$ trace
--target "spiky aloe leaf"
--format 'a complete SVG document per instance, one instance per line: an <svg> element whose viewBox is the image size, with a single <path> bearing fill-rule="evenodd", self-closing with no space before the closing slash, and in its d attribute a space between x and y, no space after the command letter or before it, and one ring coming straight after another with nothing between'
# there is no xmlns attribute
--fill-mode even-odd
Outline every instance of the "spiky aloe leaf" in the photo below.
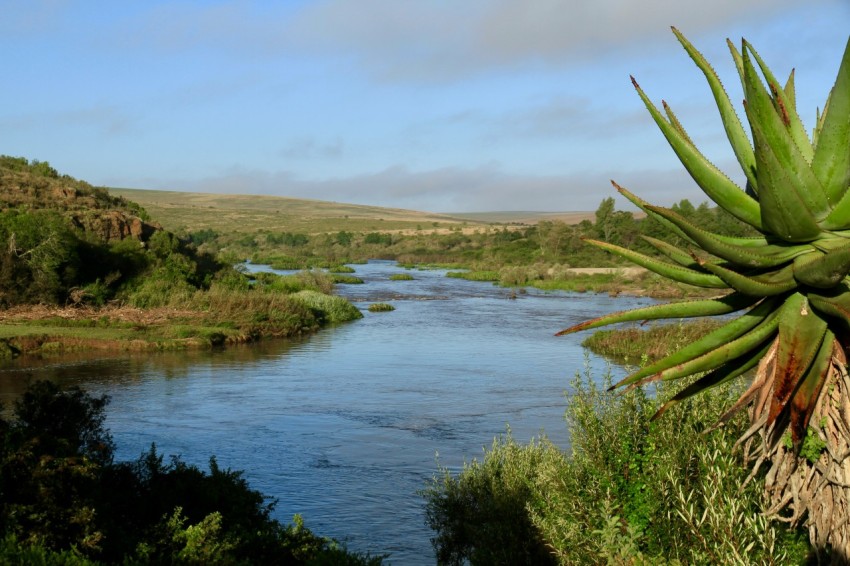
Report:
<svg viewBox="0 0 850 566"><path fill-rule="evenodd" d="M681 266L664 262L657 259L613 244L585 238L585 242L596 246L621 256L647 269L672 280L701 287L714 288L727 288L728 286L721 278L714 275L688 269Z"/></svg>
<svg viewBox="0 0 850 566"><path fill-rule="evenodd" d="M712 92L720 113L721 119L728 138L738 161L746 176L748 182L757 189L757 183L755 175L755 159L753 149L731 101L715 71L702 55L674 26L672 30L676 37L705 76Z"/></svg>
<svg viewBox="0 0 850 566"><path fill-rule="evenodd" d="M844 246L825 253L818 251L797 257L794 261L794 276L797 281L803 284L822 289L830 289L839 284L850 272L850 241L847 241Z"/></svg>
<svg viewBox="0 0 850 566"><path fill-rule="evenodd" d="M683 389L662 405L650 420L655 420L665 413L669 408L682 401L709 389L723 384L746 373L758 365L771 346L767 344L758 349L747 353L711 371Z"/></svg>
<svg viewBox="0 0 850 566"><path fill-rule="evenodd" d="M835 84L830 95L828 107L824 111L823 122L818 132L814 156L812 162L812 170L822 184L829 199L834 204L849 194L850 178L850 40L848 40ZM850 227L850 214L843 213L837 218L829 218L831 224L838 228Z"/></svg>
<svg viewBox="0 0 850 566"><path fill-rule="evenodd" d="M744 222L758 229L762 228L762 221L759 204L736 185L721 171L705 158L671 123L666 120L632 77L632 83L658 126L682 163L696 182L711 200Z"/></svg>
<svg viewBox="0 0 850 566"><path fill-rule="evenodd" d="M742 266L757 267L776 267L791 261L796 257L813 249L809 244L804 244L793 246L772 245L762 238L763 245L738 245L737 239L712 233L696 226L672 210L661 207L648 206L648 209L663 217L678 227L703 249L716 256Z"/></svg>
<svg viewBox="0 0 850 566"><path fill-rule="evenodd" d="M752 275L745 275L716 264L704 262L703 267L715 274L734 289L742 293L760 297L778 295L792 290L798 285L793 274L793 265L789 265L778 270Z"/></svg>
<svg viewBox="0 0 850 566"><path fill-rule="evenodd" d="M558 332L555 336L560 336L584 330L625 322L687 318L729 314L750 307L760 299L736 293L732 293L721 298L687 301L657 305L613 313L583 322Z"/></svg>
<svg viewBox="0 0 850 566"><path fill-rule="evenodd" d="M766 197L776 200L792 198L806 209L809 216L819 219L824 219L831 210L823 188L812 171L808 160L789 131L786 121L789 116L778 111L758 75L749 56L748 50L743 50L744 72L747 99L745 108L749 117L755 143L755 154L763 221L789 213L781 206L774 210L766 210ZM801 231L788 241L813 237L817 231L810 235L805 231ZM782 218L794 226L793 219ZM791 211L799 216L803 210ZM787 239L782 233L776 233L780 238ZM765 226L775 233L775 228Z"/></svg>
<svg viewBox="0 0 850 566"><path fill-rule="evenodd" d="M691 241L689 237L675 225L670 222L649 209L650 204L635 195L612 180L610 182L618 192L643 211L649 216L653 218L685 241Z"/></svg>
<svg viewBox="0 0 850 566"><path fill-rule="evenodd" d="M745 355L755 349L759 348L775 335L779 322L779 311L774 310L753 329L745 334L710 351L640 380L628 381L624 379L614 386L631 385L640 385L650 382L660 380L664 381L677 379L717 368L730 361Z"/></svg>
<svg viewBox="0 0 850 566"><path fill-rule="evenodd" d="M654 247L663 254L676 263L686 268L696 270L702 270L701 266L694 257L692 253L689 253L666 242L642 234L641 238Z"/></svg>
<svg viewBox="0 0 850 566"><path fill-rule="evenodd" d="M774 311L777 301L773 299L765 299L756 307L739 317L714 330L691 344L668 356L631 374L612 387L612 389L622 385L626 385L636 383L648 376L654 375L709 353L742 336L766 320Z"/></svg>
<svg viewBox="0 0 850 566"><path fill-rule="evenodd" d="M743 45L745 73L746 73L748 52L756 60L772 94L773 104L786 127L790 137L808 165L812 162L813 155L813 148L800 118L796 110L794 100L788 97L784 90L780 88L779 83L752 45L744 40Z"/></svg>

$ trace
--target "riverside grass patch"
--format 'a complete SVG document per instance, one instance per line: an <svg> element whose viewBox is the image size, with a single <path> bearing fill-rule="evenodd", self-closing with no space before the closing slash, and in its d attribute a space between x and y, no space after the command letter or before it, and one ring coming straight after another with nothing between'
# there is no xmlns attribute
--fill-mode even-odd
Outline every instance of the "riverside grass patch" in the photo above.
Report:
<svg viewBox="0 0 850 566"><path fill-rule="evenodd" d="M292 298L297 301L301 302L311 310L321 322L334 323L346 322L364 317L358 308L343 298L338 296L327 295L314 291L308 290L304 290L293 294Z"/></svg>
<svg viewBox="0 0 850 566"><path fill-rule="evenodd" d="M386 303L374 303L368 306L369 312L390 312L395 310L395 307L393 305Z"/></svg>

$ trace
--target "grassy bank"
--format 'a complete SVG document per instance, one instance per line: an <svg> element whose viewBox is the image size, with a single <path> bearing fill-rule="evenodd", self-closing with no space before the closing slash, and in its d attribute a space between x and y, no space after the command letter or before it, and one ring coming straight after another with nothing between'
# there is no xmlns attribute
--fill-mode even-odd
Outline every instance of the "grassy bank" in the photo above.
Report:
<svg viewBox="0 0 850 566"><path fill-rule="evenodd" d="M140 308L127 305L115 306L50 307L42 305L19 306L0 312L0 360L23 355L51 356L69 352L91 350L126 351L151 351L217 347L275 337L293 337L316 331L323 325L353 320L362 316L359 310L343 298L328 294L333 286L326 276L314 273L305 273L292 276L261 274L253 284L234 288L224 284L214 284L207 290L165 295L158 304Z"/></svg>
<svg viewBox="0 0 850 566"><path fill-rule="evenodd" d="M666 324L654 324L644 327L629 327L595 332L582 342L583 346L595 353L606 357L618 363L638 365L644 360L653 362L684 346L692 343L718 327L720 322L712 320L695 320Z"/></svg>

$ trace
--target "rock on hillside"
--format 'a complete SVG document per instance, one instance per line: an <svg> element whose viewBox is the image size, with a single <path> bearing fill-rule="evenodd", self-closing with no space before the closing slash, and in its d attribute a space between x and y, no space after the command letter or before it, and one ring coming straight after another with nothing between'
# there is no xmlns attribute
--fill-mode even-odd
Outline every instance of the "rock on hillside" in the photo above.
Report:
<svg viewBox="0 0 850 566"><path fill-rule="evenodd" d="M130 237L146 242L151 235L162 228L159 224L150 221L145 211L140 206L121 197L110 195L106 189L95 187L66 175L61 176L45 162L29 162L24 158L0 156L0 210L16 209L53 209L64 213L74 225L104 241L118 240Z"/></svg>

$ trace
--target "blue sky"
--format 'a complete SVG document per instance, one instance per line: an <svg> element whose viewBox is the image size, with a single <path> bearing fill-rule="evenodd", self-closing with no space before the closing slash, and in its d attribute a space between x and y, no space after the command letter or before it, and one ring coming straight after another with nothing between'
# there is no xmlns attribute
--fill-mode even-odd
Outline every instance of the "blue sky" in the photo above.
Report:
<svg viewBox="0 0 850 566"><path fill-rule="evenodd" d="M833 83L850 29L850 0L587 0L442 0L156 1L8 0L0 2L0 71L5 78L0 94L0 153L48 161L59 170L97 185L173 190L277 195L433 211L594 210L602 198L614 195L611 178L655 204L670 204L683 198L706 200L679 165L630 85L631 73L656 103L667 100L706 155L738 181L742 177L729 150L704 80L669 30L674 24L712 61L734 101L744 98L724 39L748 38L779 77L796 68L798 109L809 128Z"/></svg>

